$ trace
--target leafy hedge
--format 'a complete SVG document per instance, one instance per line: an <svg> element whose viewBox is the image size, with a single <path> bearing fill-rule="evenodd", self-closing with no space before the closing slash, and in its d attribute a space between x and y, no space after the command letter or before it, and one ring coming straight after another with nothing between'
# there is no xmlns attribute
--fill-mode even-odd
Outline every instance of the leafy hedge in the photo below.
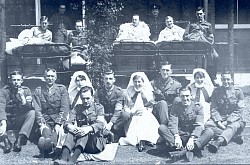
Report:
<svg viewBox="0 0 250 165"><path fill-rule="evenodd" d="M123 7L121 0L86 0L86 20L88 32L88 39L89 47L88 54L92 61L93 62L88 72L92 80L94 87L102 85L102 75L104 71L112 66L112 36L116 34L117 27L116 22L119 16L121 16L121 11Z"/></svg>

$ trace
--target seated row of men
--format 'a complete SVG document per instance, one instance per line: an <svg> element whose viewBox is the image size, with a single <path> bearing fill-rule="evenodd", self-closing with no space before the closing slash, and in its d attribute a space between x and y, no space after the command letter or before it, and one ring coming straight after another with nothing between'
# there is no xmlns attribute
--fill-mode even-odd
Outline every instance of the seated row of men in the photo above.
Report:
<svg viewBox="0 0 250 165"><path fill-rule="evenodd" d="M153 41L153 42L157 43L163 41L175 41L190 40L207 42L211 44L213 44L214 40L214 38L211 24L205 20L205 14L203 10L204 9L200 7L196 9L197 22L193 23L187 25L186 29L184 29L174 24L174 22L173 17L169 16L166 17L165 20L166 27L162 30L160 32L157 40ZM120 25L118 36L117 35L116 41L122 41L145 42L150 41L150 38L152 30L150 31L148 24L143 21L140 20L140 16L138 14L134 14L131 23L127 23Z"/></svg>
<svg viewBox="0 0 250 165"><path fill-rule="evenodd" d="M65 86L60 84L56 84L57 74L55 70L50 68L46 69L44 76L45 84L37 88L32 96L28 87L22 86L23 78L21 73L17 71L10 74L10 83L3 88L0 93L0 136L4 136L4 153L9 153L12 149L12 145L7 135L6 131L10 129L18 129L19 132L13 147L14 152L21 152L22 141L28 139L35 121L39 125L40 135L38 142L38 147L42 155L54 152L56 147L62 147L61 159L56 161L60 163L64 162L75 163L81 153L91 153L93 154L102 152L105 148L106 143L111 142L118 142L122 145L137 145L139 153L143 151L145 145L154 146L161 135L171 156L175 157L185 154L191 162L193 154L200 155L203 147L209 143L208 149L215 154L221 145L226 144L234 137L237 143L242 144L243 141L240 135L245 125L242 118L242 113L245 107L243 92L238 88L233 86L232 76L230 72L225 72L221 74L222 86L214 88L208 75L204 69L195 69L193 75L193 79L188 87L182 87L180 83L174 79L170 77L172 72L171 65L167 62L162 62L160 70L160 75L150 82L144 72L136 72L132 74L125 93L120 87L114 85L115 81L115 77L113 71L109 71L105 72L103 80L105 85L98 87L95 92L86 73L82 71L75 72L67 90ZM70 155L74 148L73 156ZM211 102L211 114L210 111L210 100Z"/></svg>
<svg viewBox="0 0 250 165"><path fill-rule="evenodd" d="M214 42L214 37L211 24L205 20L205 13L203 8L199 7L196 9L197 22L189 24L186 29L182 29L182 28L174 24L173 17L167 16L165 20L166 26L160 33L157 40L152 42L156 44L163 41L178 41L187 40L204 42L208 43L212 45ZM146 42L150 41L150 35L155 35L155 33L151 34L149 26L145 22L141 21L139 15L135 14L132 19L132 23L127 23L120 25L119 32L116 41L127 42ZM214 80L216 80L217 68L219 56L215 49L212 47L211 53L208 62L208 72L214 84L215 84Z"/></svg>

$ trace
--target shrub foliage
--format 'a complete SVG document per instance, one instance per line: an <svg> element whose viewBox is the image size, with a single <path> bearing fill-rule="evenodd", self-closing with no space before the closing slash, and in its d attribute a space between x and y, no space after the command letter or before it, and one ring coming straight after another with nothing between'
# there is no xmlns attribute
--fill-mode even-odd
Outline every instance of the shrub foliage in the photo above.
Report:
<svg viewBox="0 0 250 165"><path fill-rule="evenodd" d="M102 75L104 71L112 66L112 42L113 42L112 38L116 33L117 26L116 22L119 16L121 16L121 11L123 7L121 0L86 0L86 19L88 34L88 39L89 47L88 54L92 61L93 62L91 66L88 71L93 83L94 87L102 85Z"/></svg>

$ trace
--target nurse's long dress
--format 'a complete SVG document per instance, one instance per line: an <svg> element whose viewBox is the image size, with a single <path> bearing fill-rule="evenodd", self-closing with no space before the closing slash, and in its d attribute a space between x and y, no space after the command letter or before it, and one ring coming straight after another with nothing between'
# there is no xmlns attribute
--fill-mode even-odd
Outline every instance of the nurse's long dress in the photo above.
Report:
<svg viewBox="0 0 250 165"><path fill-rule="evenodd" d="M138 144L140 140L142 140L150 142L156 144L157 140L158 140L159 136L158 132L159 124L154 115L151 113L152 109L151 108L147 108L143 105L148 102L144 96L140 93L139 92L133 106L135 108L139 108L143 107L143 112L141 116L132 116L132 117L129 124L128 122L126 133L126 137L122 137L119 141L120 145L134 145Z"/></svg>

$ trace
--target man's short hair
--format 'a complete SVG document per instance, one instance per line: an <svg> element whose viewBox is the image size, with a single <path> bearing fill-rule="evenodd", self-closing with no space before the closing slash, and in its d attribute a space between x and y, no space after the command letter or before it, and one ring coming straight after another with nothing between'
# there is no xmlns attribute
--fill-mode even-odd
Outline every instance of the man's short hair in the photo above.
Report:
<svg viewBox="0 0 250 165"><path fill-rule="evenodd" d="M9 78L11 79L13 75L21 75L23 79L23 73L19 71L14 71L9 74Z"/></svg>
<svg viewBox="0 0 250 165"><path fill-rule="evenodd" d="M170 19L172 19L173 21L173 17L171 16L166 16L165 20Z"/></svg>
<svg viewBox="0 0 250 165"><path fill-rule="evenodd" d="M113 74L114 76L114 71L110 69L107 69L104 73L104 75L108 75Z"/></svg>
<svg viewBox="0 0 250 165"><path fill-rule="evenodd" d="M47 72L51 71L55 73L56 74L57 74L56 70L52 68L48 68L45 70L45 74L46 76Z"/></svg>
<svg viewBox="0 0 250 165"><path fill-rule="evenodd" d="M75 24L77 23L81 23L83 26L83 21L81 20L77 20Z"/></svg>
<svg viewBox="0 0 250 165"><path fill-rule="evenodd" d="M93 96L94 92L92 87L86 86L85 86L81 88L80 91L81 94L86 92L90 91L92 96Z"/></svg>
<svg viewBox="0 0 250 165"><path fill-rule="evenodd" d="M233 76L233 72L230 70L225 70L221 73L221 77L226 74L230 74L232 78Z"/></svg>
<svg viewBox="0 0 250 165"><path fill-rule="evenodd" d="M179 90L179 94L180 93L184 91L190 91L191 94L191 88L188 86L183 86L185 87L181 87Z"/></svg>
<svg viewBox="0 0 250 165"><path fill-rule="evenodd" d="M200 11L201 9L204 13L204 8L203 8L200 6L196 8L196 12Z"/></svg>
<svg viewBox="0 0 250 165"><path fill-rule="evenodd" d="M44 21L48 21L48 17L46 16L42 16L41 15L40 22Z"/></svg>
<svg viewBox="0 0 250 165"><path fill-rule="evenodd" d="M136 16L140 17L139 14L136 13L135 15L134 13L132 17Z"/></svg>
<svg viewBox="0 0 250 165"><path fill-rule="evenodd" d="M163 61L161 62L160 63L160 67L159 65L160 68L165 65L170 65L171 67L171 63L170 63L167 61Z"/></svg>

